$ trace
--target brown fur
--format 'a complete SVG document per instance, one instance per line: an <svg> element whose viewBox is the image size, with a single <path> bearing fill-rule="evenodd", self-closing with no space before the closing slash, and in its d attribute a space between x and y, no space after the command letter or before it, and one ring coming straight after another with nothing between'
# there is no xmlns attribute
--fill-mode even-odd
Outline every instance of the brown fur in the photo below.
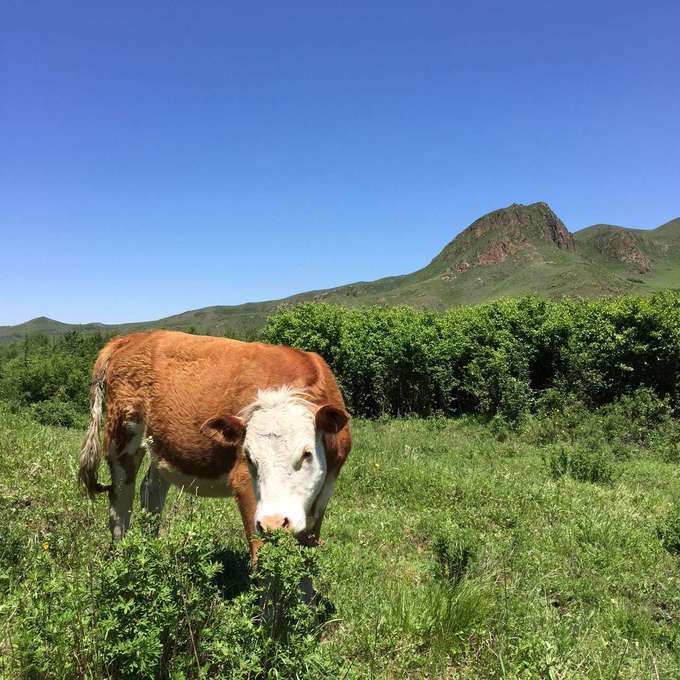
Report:
<svg viewBox="0 0 680 680"><path fill-rule="evenodd" d="M83 448L79 479L91 496L104 488L96 481L96 467L101 454L96 435L101 415L101 402L98 415L95 408L105 393L107 410L103 448L110 463L111 456L119 456L131 438L130 422L143 422L154 443L154 451L160 461L165 461L188 475L212 479L227 473L228 484L239 505L247 535L252 535L255 500L247 467L239 446L213 440L201 432L201 426L210 419L225 414L237 414L255 400L258 389L274 388L286 385L305 390L310 403L319 406L328 404L344 410L345 406L331 370L320 356L286 347L165 331L150 331L113 339L102 350L93 369L92 391L93 417ZM324 435L329 475L337 476L351 448L350 428L346 425L336 433ZM141 460L139 455L129 455L115 460L123 464L128 479L134 479ZM319 523L313 533L318 537Z"/></svg>

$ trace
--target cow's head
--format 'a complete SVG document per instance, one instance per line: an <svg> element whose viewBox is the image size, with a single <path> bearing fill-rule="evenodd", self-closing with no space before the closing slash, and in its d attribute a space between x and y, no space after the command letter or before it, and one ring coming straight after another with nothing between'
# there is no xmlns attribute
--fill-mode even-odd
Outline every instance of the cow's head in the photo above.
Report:
<svg viewBox="0 0 680 680"><path fill-rule="evenodd" d="M286 529L299 536L310 530L329 499L334 479L328 473L323 434L339 432L348 422L349 416L343 409L329 404L317 406L304 399L303 393L285 388L259 391L256 401L238 416L224 415L209 419L201 428L204 433L223 444L241 447L249 468L257 503L255 519L258 530Z"/></svg>

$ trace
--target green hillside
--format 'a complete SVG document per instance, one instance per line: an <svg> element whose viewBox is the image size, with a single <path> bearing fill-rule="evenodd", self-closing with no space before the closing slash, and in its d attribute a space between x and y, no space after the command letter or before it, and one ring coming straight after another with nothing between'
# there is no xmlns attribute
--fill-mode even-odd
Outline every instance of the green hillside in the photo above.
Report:
<svg viewBox="0 0 680 680"><path fill-rule="evenodd" d="M308 301L334 302L349 306L407 304L420 308L444 309L456 305L483 302L501 297L532 293L555 298L566 296L590 297L628 293L645 293L664 288L680 288L680 217L652 230L646 230L599 224L572 234L546 203L539 202L528 205L514 204L481 217L459 234L425 267L409 274L302 293L284 299L232 306L216 306L193 310L153 321L114 325L91 323L81 325L67 324L41 317L16 326L0 326L0 342L13 342L35 331L54 336L75 329L108 333L126 333L146 328L159 327L178 329L193 327L200 332L248 337L261 328L267 316L280 305Z"/></svg>

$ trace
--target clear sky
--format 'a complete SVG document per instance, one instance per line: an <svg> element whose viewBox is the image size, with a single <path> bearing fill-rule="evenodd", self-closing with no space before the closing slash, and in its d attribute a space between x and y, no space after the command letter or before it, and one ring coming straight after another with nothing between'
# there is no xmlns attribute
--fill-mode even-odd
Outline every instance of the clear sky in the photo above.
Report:
<svg viewBox="0 0 680 680"><path fill-rule="evenodd" d="M68 322L148 320L202 306L278 298L295 292L412 271L424 265L459 231L485 212L517 202L547 201L573 231L598 222L651 228L680 215L680 4L676 2L386 2L30 2L7 0L0 11L0 324L17 323L42 314Z"/></svg>

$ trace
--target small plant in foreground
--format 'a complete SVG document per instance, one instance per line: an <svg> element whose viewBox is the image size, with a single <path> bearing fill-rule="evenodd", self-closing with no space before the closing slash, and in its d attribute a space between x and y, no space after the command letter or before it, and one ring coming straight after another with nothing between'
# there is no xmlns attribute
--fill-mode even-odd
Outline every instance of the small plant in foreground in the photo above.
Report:
<svg viewBox="0 0 680 680"><path fill-rule="evenodd" d="M490 600L487 592L477 585L465 581L457 584L432 582L413 588L393 585L388 602L385 620L387 625L391 624L401 634L406 634L418 649L426 645L432 649L434 661L442 662L447 657L452 657L463 650L469 637L483 625L490 613Z"/></svg>
<svg viewBox="0 0 680 680"><path fill-rule="evenodd" d="M281 531L271 534L259 552L257 569L252 578L254 587L235 601L233 607L223 612L219 622L211 629L207 649L210 657L209 670L211 676L267 678L330 678L343 676L340 665L330 658L325 648L319 644L319 607L305 603L302 598L301 579L310 579L318 571L315 551L299 545L293 537Z"/></svg>
<svg viewBox="0 0 680 680"><path fill-rule="evenodd" d="M463 578L474 555L474 546L472 533L462 529L455 525L447 524L437 529L431 541L431 547L435 561L434 573L437 578L454 585L458 584Z"/></svg>
<svg viewBox="0 0 680 680"><path fill-rule="evenodd" d="M214 580L221 567L217 561L218 546L208 532L194 525L183 526L181 534L175 526L170 535L157 540L150 535L148 514L140 513L135 527L114 549L113 555L103 566L95 596L102 657L108 669L115 669L119 677L151 676L161 674L172 668L185 668L195 663L194 654L201 631L207 622L216 591Z"/></svg>
<svg viewBox="0 0 680 680"><path fill-rule="evenodd" d="M614 476L614 465L609 451L579 447L572 448L565 446L561 446L549 455L547 463L554 478L559 478L567 474L578 481L596 483L610 483Z"/></svg>
<svg viewBox="0 0 680 680"><path fill-rule="evenodd" d="M676 553L680 554L680 500L676 500L665 517L657 527L657 532L661 540L663 546L670 552Z"/></svg>

